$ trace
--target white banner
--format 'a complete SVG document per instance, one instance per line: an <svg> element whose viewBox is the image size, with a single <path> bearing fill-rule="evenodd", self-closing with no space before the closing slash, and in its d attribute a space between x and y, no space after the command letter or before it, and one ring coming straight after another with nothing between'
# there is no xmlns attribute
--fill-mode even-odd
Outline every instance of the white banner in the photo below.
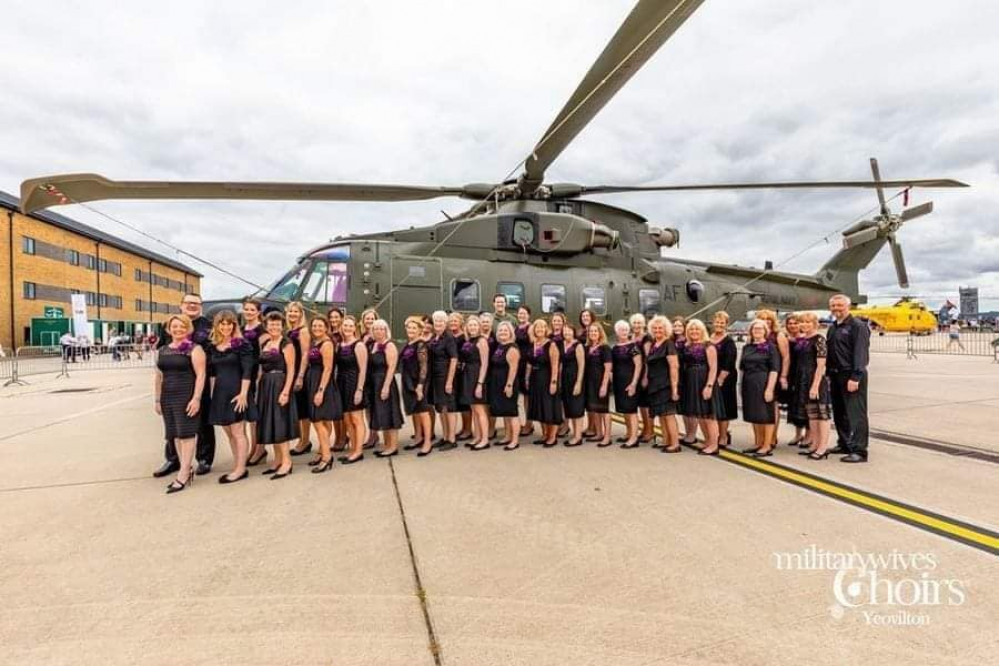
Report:
<svg viewBox="0 0 999 666"><path fill-rule="evenodd" d="M87 315L86 294L72 294L71 296L73 327L75 337L85 335L93 342L92 328L88 320Z"/></svg>

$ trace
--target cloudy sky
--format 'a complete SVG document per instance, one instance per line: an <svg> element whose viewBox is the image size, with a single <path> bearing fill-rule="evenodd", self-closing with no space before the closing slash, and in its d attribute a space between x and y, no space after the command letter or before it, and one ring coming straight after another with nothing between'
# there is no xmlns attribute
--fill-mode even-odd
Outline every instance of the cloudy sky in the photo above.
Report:
<svg viewBox="0 0 999 666"><path fill-rule="evenodd" d="M633 5L633 0L572 0L304 2L123 3L95 0L83 3L7 0L0 63L0 189L16 194L23 178L52 173L95 172L116 179L328 181L451 185L502 178L525 157ZM972 190L916 192L912 204L933 198L937 211L902 230L913 293L937 303L964 285L980 286L984 306L999 308L999 91L997 82L999 3L989 0L946 3L905 0L841 0L830 4L795 0L708 0L581 134L549 171L549 180L604 184L651 184L755 180L867 178L869 156L878 156L884 177L954 177L973 184ZM467 201L446 200L395 204L103 202L95 207L261 284L270 282L307 249L341 233L435 222L468 206ZM681 256L754 265L782 261L865 212L877 201L871 191L615 195L603 198L683 231ZM863 275L861 288L874 295L899 294L887 251ZM171 251L89 211L70 205L60 212L172 256ZM248 292L247 286L180 256L207 275L204 292L211 298ZM837 237L783 266L811 273L836 249Z"/></svg>

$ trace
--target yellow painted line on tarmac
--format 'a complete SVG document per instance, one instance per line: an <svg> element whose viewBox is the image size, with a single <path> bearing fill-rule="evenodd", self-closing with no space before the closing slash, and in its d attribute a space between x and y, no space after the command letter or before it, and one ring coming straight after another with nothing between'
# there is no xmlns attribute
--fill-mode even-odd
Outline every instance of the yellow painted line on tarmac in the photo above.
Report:
<svg viewBox="0 0 999 666"><path fill-rule="evenodd" d="M718 457L727 461L815 492L925 530L985 551L999 556L999 535L993 531L838 482L794 469L781 464L728 450L722 449ZM624 424L623 418L613 414L612 419L619 424ZM656 435L662 436L661 428L656 427Z"/></svg>

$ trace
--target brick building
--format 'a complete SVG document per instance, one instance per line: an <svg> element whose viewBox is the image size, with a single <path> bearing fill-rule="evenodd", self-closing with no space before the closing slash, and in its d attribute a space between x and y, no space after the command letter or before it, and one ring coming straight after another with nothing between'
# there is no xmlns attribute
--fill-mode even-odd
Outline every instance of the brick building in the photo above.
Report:
<svg viewBox="0 0 999 666"><path fill-rule="evenodd" d="M28 344L52 344L52 336L71 327L71 294L86 294L89 320L93 323L92 339L107 339L110 329L131 334L148 331L169 313L179 311L179 302L185 292L200 292L201 274L188 266L53 212L41 211L26 215L20 212L17 198L0 190L0 342L6 350Z"/></svg>

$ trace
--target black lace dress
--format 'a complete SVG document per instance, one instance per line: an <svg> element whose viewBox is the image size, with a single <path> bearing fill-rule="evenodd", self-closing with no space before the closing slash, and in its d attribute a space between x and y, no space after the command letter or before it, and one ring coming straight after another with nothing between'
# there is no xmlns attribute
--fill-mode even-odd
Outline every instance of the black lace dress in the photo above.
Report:
<svg viewBox="0 0 999 666"><path fill-rule="evenodd" d="M388 363L386 351L389 345L395 346L393 342L372 343L368 364L370 379L372 401L369 410L369 424L371 429L376 431L397 430L401 428L403 423L400 394L394 375L388 377ZM389 383L389 392L387 398L382 398L382 391L387 379Z"/></svg>
<svg viewBox="0 0 999 666"><path fill-rule="evenodd" d="M531 354L528 360L531 366L528 380L529 385L528 402L528 420L535 421L547 425L560 425L563 421L563 413L560 395L557 387L553 395L551 391L552 373L550 350L555 343L549 340L541 345L533 345Z"/></svg>
<svg viewBox="0 0 999 666"><path fill-rule="evenodd" d="M817 400L811 399L809 394L820 358L827 358L828 350L826 338L820 334L796 339L793 348L797 351L792 353L797 360L790 376L794 401L789 407L789 417L793 413L794 423L803 422L806 426L809 420L827 420L831 418L830 386L828 376L820 377Z"/></svg>
<svg viewBox="0 0 999 666"><path fill-rule="evenodd" d="M564 414L565 418L570 419L582 418L585 414L586 406L586 392L585 385L581 385L581 390L578 395L574 395L574 390L581 371L585 374L585 367L580 369L576 353L582 343L575 341L567 346L563 344L561 359L561 389Z"/></svg>
<svg viewBox="0 0 999 666"><path fill-rule="evenodd" d="M259 444L281 444L299 437L299 415L293 393L285 405L281 407L279 399L289 372L285 360L283 350L289 345L295 344L286 338L282 338L276 348L262 348L260 356L260 376L257 397L259 416L257 423L257 440Z"/></svg>
<svg viewBox="0 0 999 666"><path fill-rule="evenodd" d="M242 412L237 412L233 401L242 390L242 381L248 380L253 384L256 361L253 356L253 345L241 338L233 338L223 351L215 345L210 345L208 355L208 364L209 380L213 380L211 391L211 405L209 411L209 421L211 425L226 426L246 420L252 422L257 421L257 407L249 398L249 390L247 409Z"/></svg>
<svg viewBox="0 0 999 666"><path fill-rule="evenodd" d="M517 401L518 397L517 381L515 377L511 396L507 397L505 389L510 368L509 364L508 353L514 346L514 342L497 346L490 356L490 367L487 380L490 412L493 417L517 417L519 413ZM519 367L514 371L519 375Z"/></svg>
<svg viewBox="0 0 999 666"><path fill-rule="evenodd" d="M364 410L367 406L367 391L362 391L362 397L359 404L354 402L359 380L360 369L356 353L356 346L365 344L359 340L355 340L353 343L340 345L336 357L336 382L340 395L342 409L344 413ZM366 384L370 383L369 379Z"/></svg>
<svg viewBox="0 0 999 666"><path fill-rule="evenodd" d="M761 343L746 343L743 348L739 366L742 378L741 393L744 420L749 423L760 424L771 424L775 423L777 404L776 400L765 401L765 392L770 373L780 374L780 354L775 343L769 340Z"/></svg>
<svg viewBox="0 0 999 666"><path fill-rule="evenodd" d="M429 385L429 351L426 343L420 340L406 344L400 356L402 387L402 402L406 414L415 414L427 412L432 408L428 398L427 392ZM416 387L421 387L423 391L423 398L417 398Z"/></svg>
<svg viewBox="0 0 999 666"><path fill-rule="evenodd" d="M313 344L309 352L303 390L309 396L308 403L308 410L300 416L312 422L331 421L337 421L343 419L343 413L340 394L335 382L335 366L336 362L335 345L332 340L327 339L318 344ZM334 367L330 372L325 388L322 393L321 405L316 406L314 397L319 393L324 371L324 364L322 353L324 347L330 348L332 355L331 361Z"/></svg>
<svg viewBox="0 0 999 666"><path fill-rule="evenodd" d="M165 436L167 440L193 438L199 433L201 415L187 416L186 409L193 396L196 383L196 374L193 367L191 356L192 345L184 341L177 350L168 344L160 349L157 360L157 367L162 375L160 406L165 428Z"/></svg>
<svg viewBox="0 0 999 666"><path fill-rule="evenodd" d="M600 414L609 413L610 397L612 390L610 383L604 396L599 396L605 370L605 365L612 362L612 355L611 348L605 344L587 346L584 375L584 391L587 411Z"/></svg>
<svg viewBox="0 0 999 666"><path fill-rule="evenodd" d="M621 414L636 414L639 407L639 396L640 380L635 382L636 390L632 395L628 395L627 388L633 382L636 371L642 373L641 366L636 370L634 360L637 356L640 361L642 354L641 345L635 342L616 343L612 350L612 378L615 408L615 412Z"/></svg>
<svg viewBox="0 0 999 666"><path fill-rule="evenodd" d="M457 368L453 379L451 393L446 392L446 381L451 360L457 358L457 349L455 339L450 333L446 332L434 337L428 342L431 358L431 372L432 394L435 409L439 414L445 410L452 412L456 411Z"/></svg>

